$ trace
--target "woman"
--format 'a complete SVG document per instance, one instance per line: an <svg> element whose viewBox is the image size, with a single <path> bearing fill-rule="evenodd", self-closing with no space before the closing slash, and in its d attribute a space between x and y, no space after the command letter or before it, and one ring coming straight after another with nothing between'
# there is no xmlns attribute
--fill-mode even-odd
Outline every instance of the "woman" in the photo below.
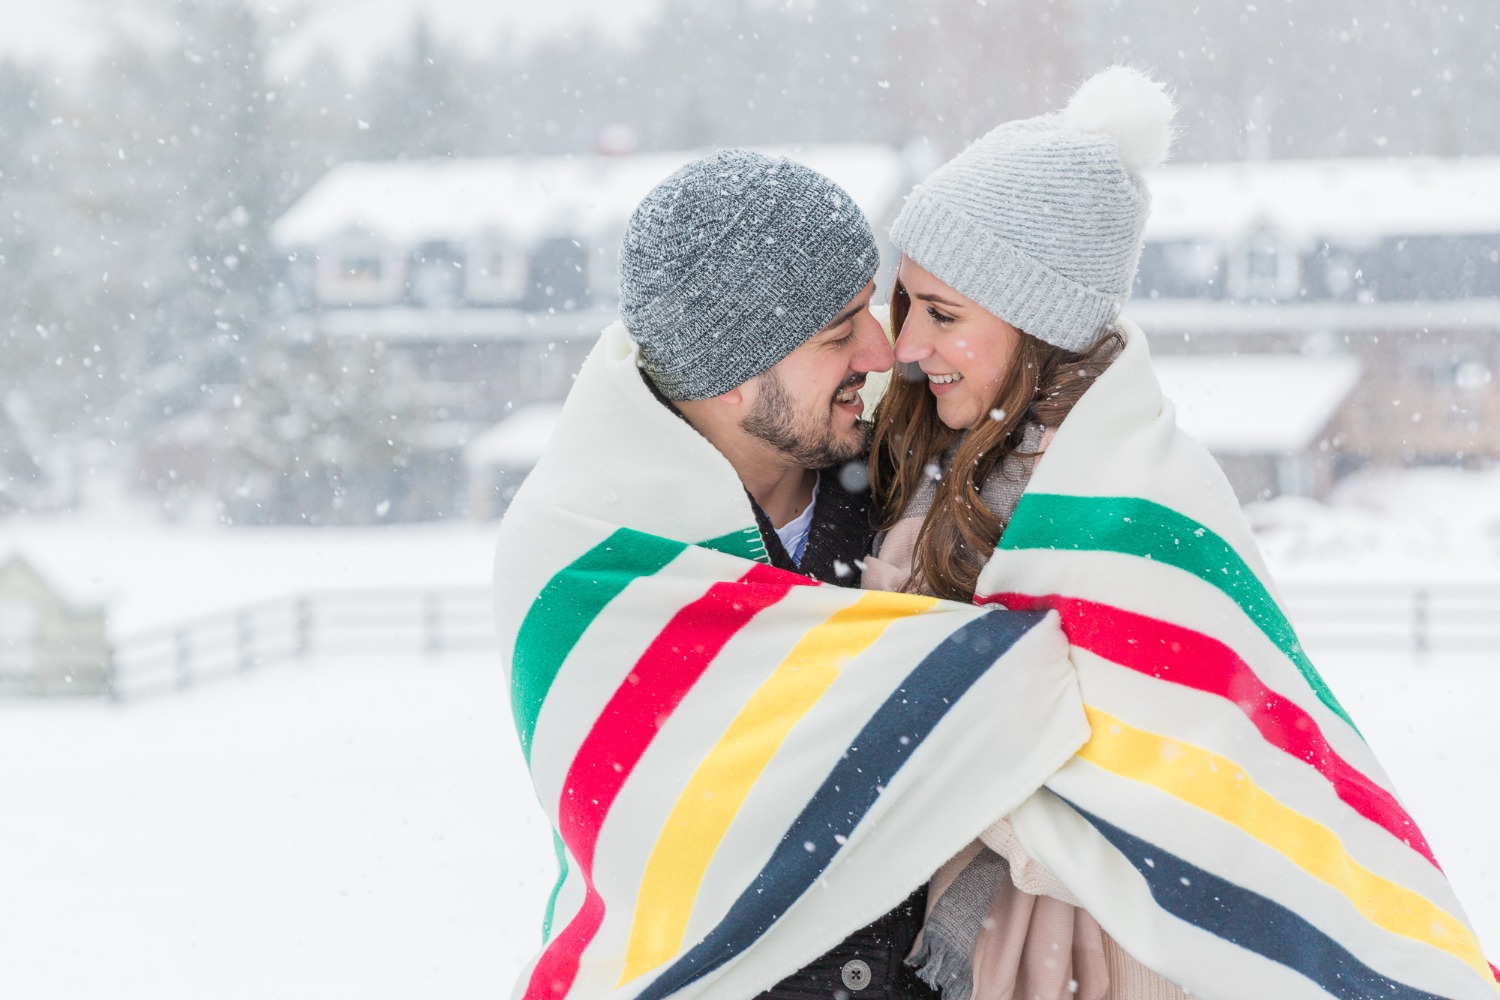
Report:
<svg viewBox="0 0 1500 1000"><path fill-rule="evenodd" d="M1004 124L977 141L913 191L891 231L902 258L892 301L896 359L905 369L876 408L871 479L885 528L865 569L863 584L1058 613L1067 634L1092 736L1071 760L932 878L925 926L912 959L949 1000L1290 996L1491 996L1495 980L1436 860L1347 714L1313 668L1281 608L1230 487L1208 453L1178 431L1151 369L1143 333L1118 315L1132 287L1150 198L1140 173L1166 157L1173 106L1160 84L1119 66L1085 82L1063 113Z"/></svg>
<svg viewBox="0 0 1500 1000"><path fill-rule="evenodd" d="M1025 488L1033 464L1071 409L1124 345L1114 319L1131 286L1148 199L1138 171L1165 158L1173 104L1160 86L1128 68L1114 68L1086 83L1064 114L1002 125L944 167L912 195L892 230L902 257L890 307L899 371L876 411L872 477L885 528L863 573L865 587L923 592L961 601L973 598L977 581ZM1006 997L1182 997L1183 991L1126 956L1055 880L1024 853L1003 821L979 843L939 871L932 886L934 901L921 947L922 974L947 996Z"/></svg>

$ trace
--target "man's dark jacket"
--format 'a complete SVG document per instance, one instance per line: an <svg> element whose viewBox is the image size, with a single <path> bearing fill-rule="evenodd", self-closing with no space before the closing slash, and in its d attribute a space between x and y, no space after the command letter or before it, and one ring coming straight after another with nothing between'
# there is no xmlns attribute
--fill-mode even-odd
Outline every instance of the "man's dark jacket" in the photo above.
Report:
<svg viewBox="0 0 1500 1000"><path fill-rule="evenodd" d="M903 963L925 918L926 886L920 887L897 908L856 933L823 956L761 995L759 1000L901 1000L938 996ZM793 562L764 512L751 500L771 564L838 586L859 586L860 571L856 563L868 553L873 534L869 490L848 491L843 482L868 482L863 469L844 470L836 469L821 470L813 517L801 563Z"/></svg>

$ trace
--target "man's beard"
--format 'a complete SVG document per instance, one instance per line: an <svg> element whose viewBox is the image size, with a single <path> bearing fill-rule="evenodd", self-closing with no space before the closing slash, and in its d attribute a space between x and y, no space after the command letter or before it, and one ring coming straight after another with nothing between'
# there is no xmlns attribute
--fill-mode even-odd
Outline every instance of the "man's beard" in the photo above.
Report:
<svg viewBox="0 0 1500 1000"><path fill-rule="evenodd" d="M834 399L830 396L827 405L830 418L819 424L798 415L794 402L776 371L770 369L765 373L755 405L740 425L746 432L772 446L802 469L819 470L842 464L863 456L868 446L869 425L856 421L854 436L844 440L836 435L831 418Z"/></svg>

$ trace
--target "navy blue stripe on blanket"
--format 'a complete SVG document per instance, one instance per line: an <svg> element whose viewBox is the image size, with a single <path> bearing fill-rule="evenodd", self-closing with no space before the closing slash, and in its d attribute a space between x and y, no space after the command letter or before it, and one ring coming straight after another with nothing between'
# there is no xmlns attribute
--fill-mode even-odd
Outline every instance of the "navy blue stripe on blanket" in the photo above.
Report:
<svg viewBox="0 0 1500 1000"><path fill-rule="evenodd" d="M907 760L982 675L1045 616L1042 612L996 611L978 617L953 632L931 651L877 710L784 835L767 864L708 935L663 972L638 995L640 1000L661 1000L719 968L752 946L822 875L851 834Z"/></svg>
<svg viewBox="0 0 1500 1000"><path fill-rule="evenodd" d="M1095 827L1142 874L1157 904L1167 912L1199 928L1304 975L1331 996L1349 1000L1443 1000L1438 996L1393 980L1374 971L1318 927L1285 906L1213 874L1115 826L1064 798L1065 802Z"/></svg>

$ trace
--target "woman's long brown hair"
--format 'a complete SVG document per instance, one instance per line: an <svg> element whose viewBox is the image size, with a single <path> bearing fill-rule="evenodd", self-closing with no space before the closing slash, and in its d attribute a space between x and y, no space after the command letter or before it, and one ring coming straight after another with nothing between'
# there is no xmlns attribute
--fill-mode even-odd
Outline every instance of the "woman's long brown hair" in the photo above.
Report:
<svg viewBox="0 0 1500 1000"><path fill-rule="evenodd" d="M1056 427L1124 346L1120 333L1110 330L1084 353L1060 349L1022 332L1016 352L991 403L991 418L969 432L955 454L947 474L938 481L936 495L917 536L911 576L905 589L966 602L972 599L977 578L1006 526L981 500L980 488L990 473L1018 448L1028 424ZM870 469L880 528L888 528L899 520L944 453L961 433L945 426L938 417L935 398L920 373L898 363L885 393L874 412L874 431ZM890 327L898 336L912 303L898 277L891 291Z"/></svg>

